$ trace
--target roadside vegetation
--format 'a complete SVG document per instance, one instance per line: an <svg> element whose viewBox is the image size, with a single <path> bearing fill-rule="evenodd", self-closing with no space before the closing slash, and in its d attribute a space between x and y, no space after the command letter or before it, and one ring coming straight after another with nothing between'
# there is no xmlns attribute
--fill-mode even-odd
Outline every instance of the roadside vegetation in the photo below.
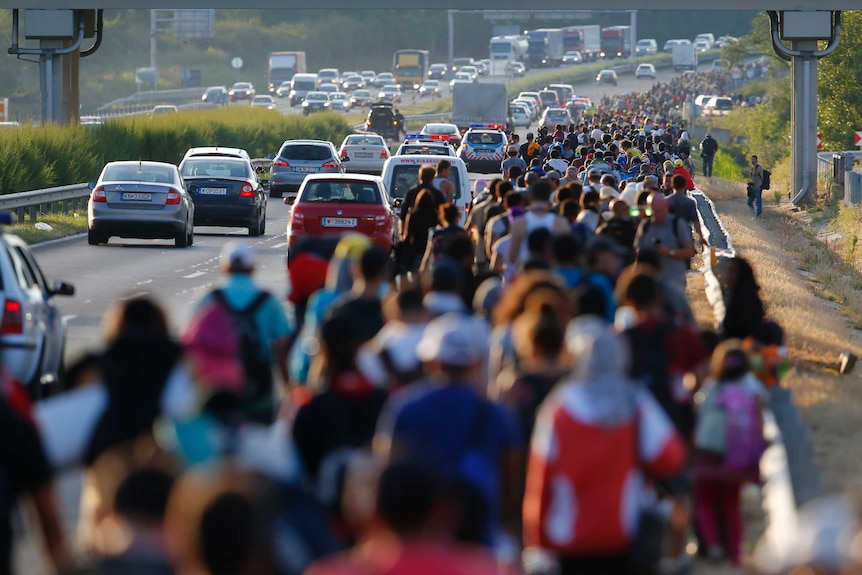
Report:
<svg viewBox="0 0 862 575"><path fill-rule="evenodd" d="M6 231L20 237L29 244L33 244L53 240L87 231L87 215L86 210L79 210L65 214L41 214L36 222L32 222L28 219L8 227Z"/></svg>
<svg viewBox="0 0 862 575"><path fill-rule="evenodd" d="M148 160L179 163L188 147L214 145L245 148L252 157L263 157L276 152L284 140L302 138L341 140L351 129L343 116L335 113L322 113L308 117L283 115L275 111L248 108L238 109L231 108L155 116L137 116L113 119L98 127L66 126L23 126L19 129L0 131L0 195L96 180L105 162L120 160Z"/></svg>

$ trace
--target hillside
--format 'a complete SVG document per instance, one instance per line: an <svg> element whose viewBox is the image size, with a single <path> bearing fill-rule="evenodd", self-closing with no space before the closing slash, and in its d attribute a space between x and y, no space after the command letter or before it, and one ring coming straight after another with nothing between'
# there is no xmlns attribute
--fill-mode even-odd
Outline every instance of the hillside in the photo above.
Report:
<svg viewBox="0 0 862 575"><path fill-rule="evenodd" d="M215 39L180 41L167 34L160 35L158 42L158 60L161 88L178 87L180 67L201 69L204 85L229 84L240 78L264 85L266 53L278 50L306 50L310 69L333 66L343 69L390 69L392 52L407 47L429 49L435 61L446 61L448 48L446 11L391 11L226 10L217 12ZM107 33L100 51L82 61L81 88L83 109L88 110L136 91L135 68L149 66L149 12L144 10L105 12ZM672 37L691 37L703 31L741 35L749 30L754 12L694 12L640 11L638 15L638 37L656 37L660 44ZM36 65L21 63L11 56L0 57L0 73L4 79L5 95L12 99L13 113L22 117L38 114L38 70ZM455 22L455 56L485 57L494 23L477 14L457 14ZM596 13L591 20L556 21L528 20L513 22L525 28L590 23L605 25L628 24L629 14ZM11 41L10 10L0 13L0 39L8 46ZM237 56L244 60L245 65L238 75L230 66L230 60Z"/></svg>

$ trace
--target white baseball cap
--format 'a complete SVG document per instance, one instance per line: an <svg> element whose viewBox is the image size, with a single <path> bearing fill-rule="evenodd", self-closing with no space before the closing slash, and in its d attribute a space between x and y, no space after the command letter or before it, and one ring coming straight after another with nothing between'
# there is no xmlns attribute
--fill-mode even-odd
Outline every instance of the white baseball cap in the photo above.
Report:
<svg viewBox="0 0 862 575"><path fill-rule="evenodd" d="M473 319L461 313L447 313L429 322L417 347L417 357L424 362L438 361L445 365L460 367L468 367L478 364L487 354L487 344L482 344L488 340L479 336L478 330Z"/></svg>
<svg viewBox="0 0 862 575"><path fill-rule="evenodd" d="M233 269L252 270L255 266L255 260L253 250L249 245L237 240L233 240L224 245L220 254L220 265L224 268Z"/></svg>

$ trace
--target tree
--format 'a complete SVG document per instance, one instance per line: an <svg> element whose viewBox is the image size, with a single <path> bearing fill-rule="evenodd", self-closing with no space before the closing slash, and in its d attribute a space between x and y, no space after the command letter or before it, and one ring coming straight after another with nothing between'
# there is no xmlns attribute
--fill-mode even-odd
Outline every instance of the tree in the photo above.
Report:
<svg viewBox="0 0 862 575"><path fill-rule="evenodd" d="M855 130L862 130L862 91L858 88L862 77L862 62L859 58L859 54L862 49L862 11L846 11L842 13L843 21L839 46L833 53L819 61L819 125L823 140L824 149L850 149L853 145L853 135Z"/></svg>

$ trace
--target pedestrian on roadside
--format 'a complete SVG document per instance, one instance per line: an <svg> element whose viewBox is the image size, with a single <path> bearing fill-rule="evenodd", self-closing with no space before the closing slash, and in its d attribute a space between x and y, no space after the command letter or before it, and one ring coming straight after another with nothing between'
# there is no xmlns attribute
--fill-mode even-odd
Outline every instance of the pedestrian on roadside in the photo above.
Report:
<svg viewBox="0 0 862 575"><path fill-rule="evenodd" d="M759 164L757 155L751 155L751 168L749 174L749 190L747 204L749 208L752 212L755 218L760 219L762 212L762 198L763 176L763 167Z"/></svg>
<svg viewBox="0 0 862 575"><path fill-rule="evenodd" d="M701 142L700 145L701 156L703 165L702 164L703 177L712 177L714 159L719 147L717 142L708 131L705 137Z"/></svg>

